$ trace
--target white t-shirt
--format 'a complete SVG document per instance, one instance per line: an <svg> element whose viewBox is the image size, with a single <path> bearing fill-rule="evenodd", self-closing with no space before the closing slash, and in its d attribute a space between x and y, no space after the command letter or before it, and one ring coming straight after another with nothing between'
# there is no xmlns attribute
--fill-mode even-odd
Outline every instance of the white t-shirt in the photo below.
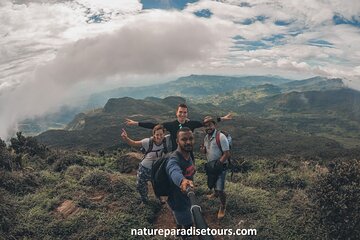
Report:
<svg viewBox="0 0 360 240"><path fill-rule="evenodd" d="M152 152L147 153L141 163L144 167L151 169L152 167L153 162L158 159L162 156L164 151L164 146L162 141L159 146L153 140L153 147L151 151ZM150 138L146 138L141 140L142 146L146 151L150 148L149 147ZM166 144L168 152L171 151L171 146L170 135L168 134L169 135L165 135Z"/></svg>
<svg viewBox="0 0 360 240"><path fill-rule="evenodd" d="M216 142L216 132L219 130L215 130L211 136L209 137L208 133L204 138L204 144L206 148L206 154L207 160L208 162L218 160L220 159L223 153L222 153L220 148L219 147ZM224 152L229 150L229 143L227 137L222 133L220 133L220 144Z"/></svg>

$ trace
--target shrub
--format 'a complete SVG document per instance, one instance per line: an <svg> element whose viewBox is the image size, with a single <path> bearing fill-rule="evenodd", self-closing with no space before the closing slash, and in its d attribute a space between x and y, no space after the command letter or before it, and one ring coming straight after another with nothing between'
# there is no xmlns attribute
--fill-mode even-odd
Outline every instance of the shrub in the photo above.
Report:
<svg viewBox="0 0 360 240"><path fill-rule="evenodd" d="M0 146L0 169L4 169L9 171L12 170L13 166L13 158L6 148L7 147ZM1 145L1 141L0 143Z"/></svg>
<svg viewBox="0 0 360 240"><path fill-rule="evenodd" d="M56 160L60 158L57 154L53 154L49 155L46 159L47 164L52 165Z"/></svg>
<svg viewBox="0 0 360 240"><path fill-rule="evenodd" d="M118 197L118 198L122 196L129 196L127 195L133 196L129 194L132 193L136 192L135 188L133 186L135 182L131 179L123 177L117 177L119 178L114 178L112 182L112 191L114 194L114 195Z"/></svg>
<svg viewBox="0 0 360 240"><path fill-rule="evenodd" d="M16 214L14 205L10 200L11 198L9 194L4 190L0 188L0 235L3 236L7 236L13 226L16 222Z"/></svg>
<svg viewBox="0 0 360 240"><path fill-rule="evenodd" d="M32 192L34 192L36 188L40 185L40 181L39 176L31 173L23 172L1 172L0 170L0 187L1 187L12 193L19 194L24 194Z"/></svg>
<svg viewBox="0 0 360 240"><path fill-rule="evenodd" d="M66 176L76 180L78 180L76 181L80 180L83 175L85 171L85 168L82 166L77 165L73 165L68 167L65 174Z"/></svg>
<svg viewBox="0 0 360 240"><path fill-rule="evenodd" d="M17 156L9 151L9 150L6 146L5 142L0 138L0 169L3 169L9 171L18 170L22 168L21 157L22 156Z"/></svg>
<svg viewBox="0 0 360 240"><path fill-rule="evenodd" d="M328 173L320 177L317 182L311 190L312 199L315 204L318 215L320 227L324 229L329 239L360 239L360 159L344 160L338 159Z"/></svg>
<svg viewBox="0 0 360 240"><path fill-rule="evenodd" d="M95 170L87 174L81 179L80 183L83 185L88 186L92 186L102 190L107 190L108 192L111 188L111 180L109 174L103 171L99 170Z"/></svg>
<svg viewBox="0 0 360 240"><path fill-rule="evenodd" d="M83 157L76 155L72 154L70 155L66 155L56 160L53 166L53 170L59 172L66 170L68 167L68 166L77 164L78 165L83 165L85 161Z"/></svg>

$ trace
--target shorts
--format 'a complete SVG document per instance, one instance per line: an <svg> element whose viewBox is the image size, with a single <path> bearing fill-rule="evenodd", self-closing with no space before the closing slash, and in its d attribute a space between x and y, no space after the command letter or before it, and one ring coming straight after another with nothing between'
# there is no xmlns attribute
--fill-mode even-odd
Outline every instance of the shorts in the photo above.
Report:
<svg viewBox="0 0 360 240"><path fill-rule="evenodd" d="M223 170L225 171L221 171L223 172L219 175L215 185L215 190L222 191L226 190L225 189L225 182L227 170Z"/></svg>

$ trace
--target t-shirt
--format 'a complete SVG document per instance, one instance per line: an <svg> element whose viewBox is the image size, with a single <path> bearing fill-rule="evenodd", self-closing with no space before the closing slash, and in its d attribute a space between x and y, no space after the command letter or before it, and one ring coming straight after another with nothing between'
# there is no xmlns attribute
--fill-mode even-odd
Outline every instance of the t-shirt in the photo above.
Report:
<svg viewBox="0 0 360 240"><path fill-rule="evenodd" d="M161 145L157 145L154 140L153 143L153 147L151 151L144 156L144 158L141 163L144 167L151 169L154 161L158 159L163 155L164 151L164 146L162 141L160 144ZM146 138L141 140L142 147L147 151L149 148L149 146L150 138ZM170 139L170 135L169 134L165 136L165 143L166 141L168 151L170 151L171 147Z"/></svg>
<svg viewBox="0 0 360 240"><path fill-rule="evenodd" d="M196 171L194 163L191 157L187 160L182 156L180 152L174 151L171 155L167 163L166 168L167 175L168 175L171 182L173 183L171 191L168 197L168 203L173 211L181 211L190 210L190 200L187 195L182 193L180 187L181 182L184 177L189 180L193 180Z"/></svg>
<svg viewBox="0 0 360 240"><path fill-rule="evenodd" d="M219 147L216 142L216 135L217 131L216 129L210 137L209 137L208 133L204 138L204 145L206 149L206 157L208 162L218 160L220 159L223 153L222 153L220 148ZM220 144L224 152L229 150L229 143L227 137L222 133L220 133Z"/></svg>

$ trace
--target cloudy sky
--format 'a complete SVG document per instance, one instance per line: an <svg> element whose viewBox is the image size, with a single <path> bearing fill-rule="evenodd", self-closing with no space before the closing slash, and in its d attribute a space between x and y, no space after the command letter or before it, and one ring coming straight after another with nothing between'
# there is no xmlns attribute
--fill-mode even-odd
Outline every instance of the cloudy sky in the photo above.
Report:
<svg viewBox="0 0 360 240"><path fill-rule="evenodd" d="M56 110L62 105L74 102L74 96L87 96L93 92L112 87L141 85L172 80L179 76L191 74L252 75L278 75L297 79L315 76L336 77L343 78L349 86L360 90L360 1L356 0L222 0L216 1L172 0L0 0L0 137L5 138L16 127L16 123L26 118L37 116Z"/></svg>

